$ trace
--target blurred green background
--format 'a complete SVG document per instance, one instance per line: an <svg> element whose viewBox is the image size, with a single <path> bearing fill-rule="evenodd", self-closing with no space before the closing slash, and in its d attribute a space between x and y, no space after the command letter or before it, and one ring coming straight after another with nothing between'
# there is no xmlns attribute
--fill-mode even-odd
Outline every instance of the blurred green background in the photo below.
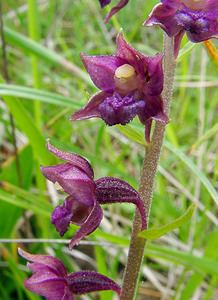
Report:
<svg viewBox="0 0 218 300"><path fill-rule="evenodd" d="M149 56L162 50L163 34L159 28L143 28L142 24L157 1L133 0L115 17L105 26L103 19L109 8L101 11L97 0L64 0L20 1L8 0L3 2L4 33L6 43L10 86L4 82L2 54L0 60L1 71L0 82L0 159L1 163L0 180L0 300L27 299L35 300L41 298L26 291L23 286L23 279L28 275L24 260L17 256L17 246L21 247L32 253L51 254L61 258L70 272L85 269L93 269L109 276L120 284L125 265L134 209L131 205L119 204L104 207L104 218L100 228L87 238L81 245L70 252L50 223L50 215L53 206L64 199L64 195L57 192L52 184L47 185L39 170L39 165L49 165L56 161L49 155L45 147L45 141L48 137L51 142L62 149L82 154L92 162L96 177L113 176L126 180L137 189L144 150L143 128L136 119L126 127L106 127L100 119L94 119L76 123L69 122L70 114L81 107L96 90L85 71L80 59L80 53L97 54L110 54L114 52L116 35L122 27L127 40L136 48ZM203 44L192 45L184 38L176 69L175 86L171 114L171 121L168 126L159 169L156 179L153 204L150 217L150 227L159 227L169 223L184 213L191 203L198 205L191 221L159 239L147 243L139 292L137 300L149 299L218 300L218 235L217 184L218 166L217 149L218 125L217 121L218 77L218 64L208 54ZM14 119L20 166L20 177L17 173L9 111ZM97 299L104 300L117 299L115 295L109 292L80 296L79 299ZM75 230L73 225L64 238L69 239ZM7 239L18 239L12 243ZM218 48L218 44L214 39L213 43Z"/></svg>

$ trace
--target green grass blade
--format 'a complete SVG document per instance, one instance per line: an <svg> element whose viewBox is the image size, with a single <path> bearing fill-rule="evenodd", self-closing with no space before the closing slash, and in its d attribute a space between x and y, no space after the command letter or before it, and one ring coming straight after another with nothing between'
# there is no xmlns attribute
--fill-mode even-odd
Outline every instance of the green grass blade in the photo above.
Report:
<svg viewBox="0 0 218 300"><path fill-rule="evenodd" d="M67 70L74 73L83 80L88 83L92 85L91 80L90 80L88 75L78 67L67 61L65 58L51 50L47 48L33 40L28 38L21 34L11 29L6 26L4 26L4 31L6 39L7 42L17 46L29 53L33 54L49 63L53 65L59 65L63 67Z"/></svg>
<svg viewBox="0 0 218 300"><path fill-rule="evenodd" d="M218 133L218 123L217 123L207 131L193 144L192 149L193 150L200 146L201 144L209 139Z"/></svg>
<svg viewBox="0 0 218 300"><path fill-rule="evenodd" d="M165 141L164 144L164 146L172 152L182 161L200 180L209 193L216 204L217 206L218 204L218 194L213 186L209 180L204 174L202 171L200 171L190 158L182 152L182 151L175 147L171 144L169 142Z"/></svg>
<svg viewBox="0 0 218 300"><path fill-rule="evenodd" d="M153 228L145 230L141 232L140 232L139 236L144 238L147 239L155 239L159 238L164 235L185 224L190 220L193 214L195 207L195 205L191 205L184 214L172 222L168 224L158 228Z"/></svg>
<svg viewBox="0 0 218 300"><path fill-rule="evenodd" d="M197 44L195 43L191 43L193 42L188 41L184 46L179 52L179 54L177 60L179 63L184 57L185 56L187 55L193 50L194 46L195 48Z"/></svg>
<svg viewBox="0 0 218 300"><path fill-rule="evenodd" d="M69 107L77 109L81 107L81 102L77 102L72 100L72 99L58 94L40 90L32 88L14 85L2 84L0 84L0 95L5 96L9 96L24 99L32 100L36 100L50 104L52 104L65 107Z"/></svg>
<svg viewBox="0 0 218 300"><path fill-rule="evenodd" d="M156 258L163 259L172 263L179 264L181 264L185 266L190 269L193 269L201 273L212 274L217 276L218 274L218 261L213 259L207 258L203 256L199 257L194 255L194 254L177 250L172 249L152 244L153 245L148 245L148 246L145 252L145 256L147 256Z"/></svg>
<svg viewBox="0 0 218 300"><path fill-rule="evenodd" d="M46 217L50 218L50 212L47 210L46 210L39 208L37 203L33 204L31 204L26 198L26 202L25 200L20 198L15 195L12 195L2 190L0 190L0 200L18 207L25 209L30 210L37 214L42 215Z"/></svg>
<svg viewBox="0 0 218 300"><path fill-rule="evenodd" d="M33 120L24 107L17 99L4 96L4 100L6 104L14 118L18 126L28 138L30 143L32 146L34 150L35 155L37 158L40 164L44 164L45 165L52 161L53 160L51 155L50 154L47 150L45 144L45 140L43 136L37 128L34 123Z"/></svg>
<svg viewBox="0 0 218 300"><path fill-rule="evenodd" d="M209 180L202 171L200 171L190 158L186 155L180 150L169 142L165 141L164 146L175 155L193 172L200 180L209 193L216 204L218 205L218 195L215 189ZM120 132L126 136L133 141L139 143L141 146L144 142L143 128L141 127L130 125L126 125L125 127L119 126L117 126Z"/></svg>

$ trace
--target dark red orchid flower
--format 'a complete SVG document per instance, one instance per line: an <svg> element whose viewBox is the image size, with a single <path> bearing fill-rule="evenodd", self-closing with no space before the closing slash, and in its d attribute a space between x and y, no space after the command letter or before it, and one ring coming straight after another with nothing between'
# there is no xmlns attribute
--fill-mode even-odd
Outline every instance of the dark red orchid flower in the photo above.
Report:
<svg viewBox="0 0 218 300"><path fill-rule="evenodd" d="M164 112L163 103L161 93L163 89L162 55L158 54L152 57L146 56L132 48L124 39L121 32L117 38L117 50L115 55L89 56L82 54L82 60L93 82L101 91L93 96L84 108L73 114L72 121L87 119L94 117L98 117L103 119L107 125L111 126L117 124L124 125L128 123L137 115L146 128L146 140L149 141L151 125L153 119L166 123L168 119Z"/></svg>
<svg viewBox="0 0 218 300"><path fill-rule="evenodd" d="M175 56L177 56L179 49L181 40L185 32L190 40L195 43L201 42L213 38L218 38L218 4L217 0L162 0L161 3L157 4L152 11L149 17L144 24L146 26L158 25L171 37L175 37Z"/></svg>
<svg viewBox="0 0 218 300"><path fill-rule="evenodd" d="M33 274L30 278L26 279L24 284L27 289L35 293L44 297L48 300L75 300L75 295L79 295L97 291L110 290L114 291L120 295L120 288L114 281L107 277L96 272L92 271L82 271L68 274L66 269L62 262L56 258L51 256L43 255L33 255L19 248L18 251L20 255L25 259L31 263L26 264Z"/></svg>
<svg viewBox="0 0 218 300"><path fill-rule="evenodd" d="M67 162L60 164L41 168L42 173L46 178L54 183L58 183L64 191L69 195L65 200L63 204L56 207L51 218L52 222L61 236L66 232L71 222L80 226L80 228L73 237L70 243L70 248L79 243L82 238L91 233L98 227L103 217L103 212L100 205L120 202L121 203L131 203L136 205L140 213L141 217L142 229L146 228L146 218L144 205L137 191L130 186L127 182L113 177L104 177L94 181L93 169L86 159L78 155L71 153L63 152L48 143L48 150L56 156Z"/></svg>

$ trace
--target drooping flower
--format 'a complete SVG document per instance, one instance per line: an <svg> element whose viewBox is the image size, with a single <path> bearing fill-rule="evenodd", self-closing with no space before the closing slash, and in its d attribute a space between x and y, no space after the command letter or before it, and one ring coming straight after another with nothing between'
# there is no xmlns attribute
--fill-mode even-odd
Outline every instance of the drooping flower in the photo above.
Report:
<svg viewBox="0 0 218 300"><path fill-rule="evenodd" d="M130 1L128 0L120 0L117 5L112 8L108 14L105 19L105 23L107 23L114 14L115 14L125 6ZM111 3L111 0L99 0L100 4L102 8L106 6Z"/></svg>
<svg viewBox="0 0 218 300"><path fill-rule="evenodd" d="M93 82L101 91L93 96L84 108L73 114L72 120L81 120L96 117L102 118L106 124L111 126L117 124L125 125L129 122L137 115L142 123L146 126L146 140L149 142L151 125L153 119L163 122L167 122L167 116L165 115L161 95L163 87L162 55L159 54L151 57L146 56L132 48L124 39L121 32L117 38L117 50L115 55L107 56L89 56L82 54L82 60Z"/></svg>
<svg viewBox="0 0 218 300"><path fill-rule="evenodd" d="M217 0L162 0L161 3L157 4L152 11L149 17L144 24L146 26L158 25L171 37L175 37L175 55L177 56L181 40L185 32L190 40L195 43L201 42L213 38L218 38L218 4Z"/></svg>
<svg viewBox="0 0 218 300"><path fill-rule="evenodd" d="M51 256L43 255L33 255L19 248L18 251L21 256L25 259L31 263L26 264L33 274L30 278L26 279L24 284L27 289L35 293L44 297L48 300L73 300L75 299L74 295L79 295L97 291L110 290L114 291L120 295L120 288L114 281L107 277L96 272L92 271L82 271L68 274L66 269L62 262L56 258Z"/></svg>
<svg viewBox="0 0 218 300"><path fill-rule="evenodd" d="M137 191L130 186L127 182L113 177L104 177L94 181L94 174L91 166L86 159L76 154L60 151L49 143L48 144L48 150L55 155L55 156L67 162L60 164L41 168L43 175L49 180L60 185L63 190L69 195L62 205L57 206L52 214L51 220L62 237L70 225L70 222L80 226L79 230L74 235L70 243L70 248L78 244L81 239L95 230L99 225L103 217L103 212L100 205L106 204L110 204L118 202L123 203L132 203L136 205L140 213L141 217L142 229L146 228L146 219L144 205Z"/></svg>

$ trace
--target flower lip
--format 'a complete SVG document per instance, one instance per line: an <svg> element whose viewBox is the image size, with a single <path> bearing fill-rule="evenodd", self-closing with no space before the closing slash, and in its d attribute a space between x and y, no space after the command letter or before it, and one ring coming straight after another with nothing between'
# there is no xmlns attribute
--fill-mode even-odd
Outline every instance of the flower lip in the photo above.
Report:
<svg viewBox="0 0 218 300"><path fill-rule="evenodd" d="M176 19L179 25L183 26L184 29L189 32L199 34L203 32L208 32L209 28L209 24L208 20L204 17L190 13L188 13L185 11L181 11L176 15Z"/></svg>
<svg viewBox="0 0 218 300"><path fill-rule="evenodd" d="M137 114L143 110L145 106L145 102L142 100L138 100L134 99L134 97L130 95L123 97L120 94L116 93L115 94L109 97L108 97L100 104L99 109L102 118L106 123L107 125L111 126L117 124L125 125L126 124L130 122Z"/></svg>

